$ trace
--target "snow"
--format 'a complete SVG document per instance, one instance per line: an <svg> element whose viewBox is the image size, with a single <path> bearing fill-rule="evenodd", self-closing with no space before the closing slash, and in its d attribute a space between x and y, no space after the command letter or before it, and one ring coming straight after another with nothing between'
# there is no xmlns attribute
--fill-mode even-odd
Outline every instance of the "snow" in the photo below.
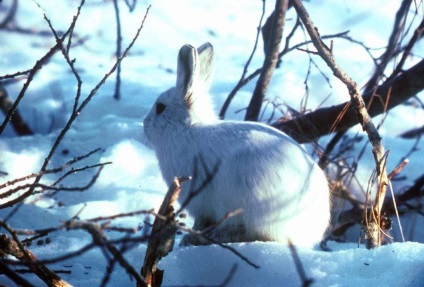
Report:
<svg viewBox="0 0 424 287"><path fill-rule="evenodd" d="M135 11L130 13L122 0L120 5L124 47L129 43L141 22L148 5L152 4L140 37L122 65L122 100L113 100L115 76L111 77L76 120L60 145L48 168L60 167L68 161L98 148L102 150L74 165L80 167L107 162L95 184L88 191L39 195L29 198L7 222L12 228L39 229L58 226L77 215L81 220L140 210L158 209L167 188L162 180L155 156L143 134L142 121L158 94L174 84L178 49L184 44L190 43L196 46L208 41L214 45L216 54L216 74L212 89L218 111L228 94L238 81L245 63L251 52L262 7L262 1L239 1L231 0L207 1L183 0L176 2L154 0L137 2ZM395 243L372 250L366 250L362 244L357 245L358 232L354 231L350 243L328 242L333 252L297 248L307 277L314 280L313 286L424 286L424 231L415 228L423 219L412 215L401 218L408 242L402 242L397 228L393 232ZM230 275L229 286L301 286L289 248L283 244L267 242L229 244L260 268L255 269L229 251L218 246L177 247L158 266L165 270L164 286L218 286ZM61 54L57 53L36 75L18 108L36 134L19 138L9 126L0 137L0 170L9 174L0 178L1 183L39 171L53 143L70 116L76 91L76 82ZM330 4L325 1L304 2L322 35L350 30L350 35L372 47L383 47L387 41L399 1L335 1ZM75 28L80 38L88 37L84 44L72 48L71 53L83 80L82 101L114 63L116 27L112 1L87 1ZM54 38L0 31L0 75L27 70L54 45ZM380 129L386 148L391 150L387 169L392 170L412 148L416 141L399 139L398 135L407 130L424 125L424 110L411 106L403 106L393 109ZM303 52L295 51L287 55L281 68L277 70L269 91L269 99L280 97L289 107L298 108L305 91L304 83L309 59ZM32 1L20 2L16 21L21 27L49 31L43 12L50 18L56 30L66 31L80 1L38 1L40 8ZM47 265L52 269L69 271L59 275L74 286L99 286L107 271L107 261L99 248L94 248L80 256ZM40 259L47 259L78 250L91 242L90 234L80 230L62 230L48 234L51 243L32 244L29 249ZM335 39L334 53L342 68L363 86L372 71L372 62L363 50L345 40ZM332 105L348 100L346 88L335 79L330 79L331 87L316 69L312 69L308 84L310 91L307 108L316 109L330 95L323 105ZM395 191L404 189L423 171L423 147L421 141L401 174L407 179L394 183ZM234 113L246 106L254 86L254 80L240 91L227 112L227 118L242 119L243 113ZM139 229L134 236L142 236L153 217L139 215L113 221L111 225ZM125 258L139 271L147 247L144 242L136 244L124 253ZM135 286L135 281L116 263L107 286ZM368 147L359 162L358 181L367 184L373 167L371 152ZM62 184L66 186L85 186L97 170L90 169L70 176ZM260 41L249 71L254 71L264 60ZM22 87L23 80L6 86L11 99L15 99ZM424 54L420 42L413 58L406 63L409 68ZM37 286L45 286L35 275L25 274L25 278ZM43 184L53 183L59 175L51 174L43 177ZM294 23L294 11L289 11L286 32ZM128 235L110 231L105 234L111 238L123 238ZM266 1L266 17L273 10L274 1ZM15 286L10 280L0 274L0 284ZM0 219L6 219L12 208L0 210ZM300 32L294 39L294 43L305 40ZM317 64L329 75L321 61L314 58ZM357 131L365 138L359 128L353 128L352 135ZM365 139L353 151L360 151ZM328 137L320 141L325 147ZM1 205L8 199L0 199Z"/></svg>

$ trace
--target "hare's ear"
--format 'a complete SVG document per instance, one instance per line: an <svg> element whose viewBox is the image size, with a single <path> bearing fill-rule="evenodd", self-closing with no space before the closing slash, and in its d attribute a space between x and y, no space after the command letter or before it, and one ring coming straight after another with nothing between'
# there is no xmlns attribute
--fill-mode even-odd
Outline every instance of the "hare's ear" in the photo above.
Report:
<svg viewBox="0 0 424 287"><path fill-rule="evenodd" d="M204 44L200 46L197 50L197 51L199 55L199 79L202 83L204 89L207 91L209 90L213 79L214 67L214 55L213 46L209 43L204 43Z"/></svg>
<svg viewBox="0 0 424 287"><path fill-rule="evenodd" d="M196 49L190 45L185 45L180 49L178 57L177 74L176 88L181 92L184 97L187 95L192 94L195 82L197 81L198 73L197 61L198 55Z"/></svg>
<svg viewBox="0 0 424 287"><path fill-rule="evenodd" d="M205 43L196 50L192 45L184 45L179 51L177 71L177 79L176 86L184 96L190 96L196 88L207 92L210 88L213 77L213 46L209 43Z"/></svg>
<svg viewBox="0 0 424 287"><path fill-rule="evenodd" d="M189 45L183 46L180 50L178 58L177 75L176 87L178 92L178 95L182 97L189 110L190 118L192 123L198 122L199 123L211 122L216 120L216 118L211 100L207 93L212 80L212 67L213 51L212 47L208 42L197 49Z"/></svg>

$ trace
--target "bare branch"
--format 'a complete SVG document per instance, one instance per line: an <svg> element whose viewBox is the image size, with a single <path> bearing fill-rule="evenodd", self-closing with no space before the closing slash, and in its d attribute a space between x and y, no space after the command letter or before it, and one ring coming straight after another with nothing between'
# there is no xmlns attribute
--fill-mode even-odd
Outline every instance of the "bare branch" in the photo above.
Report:
<svg viewBox="0 0 424 287"><path fill-rule="evenodd" d="M278 61L279 48L282 37L283 28L285 20L285 16L289 0L276 0L275 10L274 12L272 30L270 33L270 38L268 42L266 56L264 61L263 70L261 73L245 115L245 120L256 121L258 120L259 115L262 105L263 100L265 96L274 70Z"/></svg>
<svg viewBox="0 0 424 287"><path fill-rule="evenodd" d="M259 22L256 35L255 43L250 56L249 57L244 67L243 72L239 81L230 93L224 103L218 116L222 119L224 118L227 110L232 100L236 94L239 89L244 85L245 78L248 70L248 68L257 48L257 46L261 29L263 19L265 12L265 0L262 0L263 4L262 5L262 13Z"/></svg>
<svg viewBox="0 0 424 287"><path fill-rule="evenodd" d="M34 254L30 250L25 250L21 243L18 241L16 236L14 236L14 240L3 234L0 234L0 239L1 253L14 256L22 262L31 269L31 271L50 286L61 287L72 286L63 280L57 275L46 267L44 264L40 263ZM10 232L11 228L3 222L1 222L2 227Z"/></svg>
<svg viewBox="0 0 424 287"><path fill-rule="evenodd" d="M12 3L11 3L6 15L3 19L0 20L0 29L6 27L13 19L16 13L18 5L18 0L13 0ZM8 4L3 4L6 5Z"/></svg>
<svg viewBox="0 0 424 287"><path fill-rule="evenodd" d="M396 54L400 47L399 41L405 26L406 18L409 12L412 0L404 0L396 14L395 20L391 35L390 35L388 44L376 67L376 70L368 82L364 90L366 92L370 91L375 90L384 73L384 71L389 63L390 59Z"/></svg>
<svg viewBox="0 0 424 287"><path fill-rule="evenodd" d="M165 221L161 218L156 217L153 226L145 256L144 263L141 272L142 275L145 279L145 285L138 284L137 286L160 286L163 278L164 271L157 269L157 265L161 259L167 255L172 249L174 244L177 227L175 219L175 211L174 206L179 196L181 189L181 182L191 179L188 176L183 178L175 178L171 184L159 209L158 214L165 218Z"/></svg>
<svg viewBox="0 0 424 287"><path fill-rule="evenodd" d="M378 190L374 207L376 214L376 218L372 215L369 222L370 230L380 229L380 221L381 211L388 183L386 168L384 163L385 153L378 130L375 127L368 112L363 99L359 92L356 84L336 63L331 53L331 49L328 48L321 39L316 27L314 25L310 19L308 14L302 3L298 0L290 0L293 6L297 12L310 36L313 43L321 57L327 64L335 76L341 80L346 86L351 97L351 103L355 109L358 120L364 130L367 132L369 140L373 147L373 153L376 164L376 169L379 183ZM369 240L367 246L369 249L381 245L380 232L377 232L378 238L376 239L373 235L368 236Z"/></svg>
<svg viewBox="0 0 424 287"><path fill-rule="evenodd" d="M102 149L98 148L84 155L76 157L66 163L58 168L48 169L41 173L44 174L42 175L57 173L61 172L75 163L82 160L83 159L87 158L93 154L101 150ZM13 185L19 182L27 180L35 177L40 176L40 173L33 173L26 176L20 178L16 178L3 184L0 184L0 189ZM106 163L104 164L108 164L110 163Z"/></svg>
<svg viewBox="0 0 424 287"><path fill-rule="evenodd" d="M97 224L85 221L80 221L72 220L65 223L65 227L71 229L81 229L85 230L91 234L93 239L93 242L102 249L106 248L108 252L112 254L114 257L127 272L132 275L139 284L143 284L144 280L132 266L128 262L123 256L121 252L109 241L103 232L103 227Z"/></svg>
<svg viewBox="0 0 424 287"><path fill-rule="evenodd" d="M14 113L12 114L11 119L11 123L14 128L14 129L18 135L32 135L33 133L32 131L23 119L20 114L18 110L16 109ZM0 110L1 110L7 115L9 111L13 106L12 102L8 96L6 89L2 86L0 84Z"/></svg>
<svg viewBox="0 0 424 287"><path fill-rule="evenodd" d="M350 102L346 102L338 105L319 109L315 111L288 121L278 121L272 124L272 126L287 133L297 141L301 143L310 142L320 137L331 133L335 131L345 130L357 124L358 123L355 110L350 107ZM368 112L371 117L378 115L402 103L424 89L424 60L423 60L398 76L388 80L379 86L376 91L370 91L364 94L364 100L365 104L368 108ZM336 123L333 129L330 128ZM378 97L379 101L374 99Z"/></svg>
<svg viewBox="0 0 424 287"><path fill-rule="evenodd" d="M109 77L117 68L123 59L127 56L128 52L133 46L141 31L144 26L144 23L147 17L150 7L150 5L147 9L143 19L134 37L121 56L116 61L112 67L109 71L91 91L82 103L78 107L78 102L80 94L80 88L78 89L75 101L74 111L71 115L68 121L65 126L61 131L56 139L40 170L40 175L35 178L34 183L35 187L38 183L56 151L60 143L76 119L91 100L96 94L98 90L106 81ZM54 50L61 49L68 63L73 71L73 62L69 60L69 58L63 46L63 42L66 36L71 30L71 28L60 38L61 39L57 38L57 34L53 32L56 38L57 43L54 47ZM81 8L85 1L82 0L80 6L79 6L77 15L75 16L71 25L72 28L78 18L79 13ZM31 195L34 191L34 187L31 187L26 193L26 195ZM42 67L36 66L38 70ZM76 77L78 78L77 74L75 70ZM13 204L17 203L17 201L14 201ZM16 106L18 101L15 101ZM2 129L0 129L1 134Z"/></svg>
<svg viewBox="0 0 424 287"><path fill-rule="evenodd" d="M117 58L121 57L122 41L121 29L120 16L119 8L117 0L113 0L116 21L117 27L116 54ZM114 99L118 101L121 97L120 93L121 77L121 65L120 63L117 67L116 76L116 82L115 86Z"/></svg>

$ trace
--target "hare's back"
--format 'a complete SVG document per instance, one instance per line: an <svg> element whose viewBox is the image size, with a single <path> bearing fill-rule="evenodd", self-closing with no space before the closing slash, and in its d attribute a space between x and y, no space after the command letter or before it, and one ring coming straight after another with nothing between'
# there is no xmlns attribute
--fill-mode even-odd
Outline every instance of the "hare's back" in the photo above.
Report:
<svg viewBox="0 0 424 287"><path fill-rule="evenodd" d="M210 150L218 150L219 156L228 157L232 155L241 156L247 156L253 154L263 157L278 157L282 156L289 157L292 155L295 157L304 157L309 160L310 158L306 151L300 145L287 135L282 132L264 124L251 122L231 121L222 121L217 124L203 127L200 136L204 139L203 142L210 146Z"/></svg>

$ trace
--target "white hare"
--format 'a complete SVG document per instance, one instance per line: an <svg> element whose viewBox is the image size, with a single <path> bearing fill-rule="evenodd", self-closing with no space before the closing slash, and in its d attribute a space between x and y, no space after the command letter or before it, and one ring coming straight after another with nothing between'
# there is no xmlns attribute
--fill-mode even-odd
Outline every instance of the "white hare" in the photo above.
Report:
<svg viewBox="0 0 424 287"><path fill-rule="evenodd" d="M180 197L180 202L184 202L190 191L200 187L218 164L217 170L212 176L212 180L188 203L187 210L196 219L193 228L197 230L208 230L204 234L219 242L268 241L286 242L289 238L295 245L311 247L320 241L329 223L330 211L329 188L325 175L303 148L287 135L269 126L257 122L221 121L215 116L208 92L212 81L213 48L208 42L197 49L189 45L184 46L179 50L176 86L166 91L160 95L144 121L144 131L155 150L164 180L169 185L175 176L194 175L192 183L184 185ZM181 244L208 244L211 242L192 235L186 235ZM216 225L227 213L242 208L242 213Z"/></svg>

